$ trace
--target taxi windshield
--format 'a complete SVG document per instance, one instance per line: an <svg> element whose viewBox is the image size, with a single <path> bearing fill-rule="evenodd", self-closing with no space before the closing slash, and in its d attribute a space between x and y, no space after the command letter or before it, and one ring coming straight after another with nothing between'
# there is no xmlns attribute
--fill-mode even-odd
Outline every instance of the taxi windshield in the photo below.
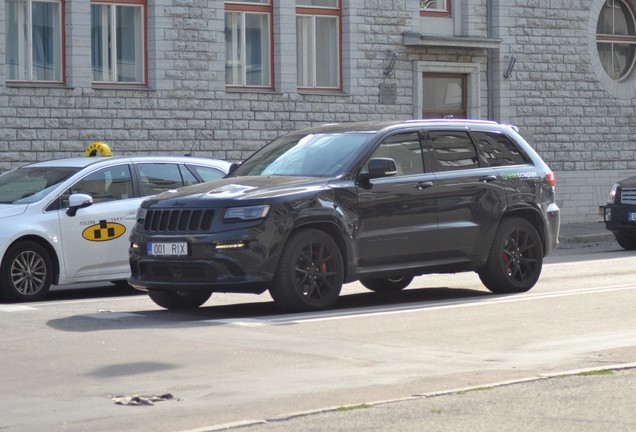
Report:
<svg viewBox="0 0 636 432"><path fill-rule="evenodd" d="M0 175L0 204L27 204L36 202L43 198L58 185L66 180L79 171L82 168L74 167L22 167Z"/></svg>
<svg viewBox="0 0 636 432"><path fill-rule="evenodd" d="M294 134L281 137L264 147L240 165L230 176L273 175L319 177L335 177L342 174L351 162L373 135L366 133L324 133L322 134L308 134L300 135Z"/></svg>

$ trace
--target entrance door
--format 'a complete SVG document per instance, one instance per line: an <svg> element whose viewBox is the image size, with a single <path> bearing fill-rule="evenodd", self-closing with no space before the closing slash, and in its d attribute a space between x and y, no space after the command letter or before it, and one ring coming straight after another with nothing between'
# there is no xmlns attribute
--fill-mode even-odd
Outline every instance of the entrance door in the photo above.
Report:
<svg viewBox="0 0 636 432"><path fill-rule="evenodd" d="M422 118L459 118L463 119L467 118L467 75L461 74L423 73L423 101Z"/></svg>

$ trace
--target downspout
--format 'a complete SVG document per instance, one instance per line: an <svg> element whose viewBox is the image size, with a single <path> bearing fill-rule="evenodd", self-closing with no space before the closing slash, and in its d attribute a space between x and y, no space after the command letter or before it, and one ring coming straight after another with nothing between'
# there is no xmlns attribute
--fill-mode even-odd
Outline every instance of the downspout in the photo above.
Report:
<svg viewBox="0 0 636 432"><path fill-rule="evenodd" d="M494 48L487 48L487 69L486 73L487 85L487 120L497 120L496 118L494 106L494 89L493 85L494 79L494 74L493 70L494 64ZM493 0L486 0L486 4L487 36L489 39L493 38Z"/></svg>

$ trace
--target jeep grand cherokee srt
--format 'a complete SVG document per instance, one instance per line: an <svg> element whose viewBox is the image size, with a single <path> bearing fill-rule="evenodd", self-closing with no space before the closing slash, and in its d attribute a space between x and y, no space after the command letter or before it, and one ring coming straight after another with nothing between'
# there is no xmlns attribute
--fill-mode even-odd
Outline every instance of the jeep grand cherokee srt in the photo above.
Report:
<svg viewBox="0 0 636 432"><path fill-rule="evenodd" d="M336 302L343 284L358 280L372 291L395 291L407 287L415 275L476 271L484 285L494 293L525 292L534 286L540 275L544 256L557 247L560 215L555 199L555 175L513 127L485 121L414 120L402 122L375 122L327 125L285 134L256 152L224 179L167 192L142 202L130 240L131 286L146 291L154 302L167 309L198 307L208 300L213 292L269 293L282 311L309 311L329 308Z"/></svg>

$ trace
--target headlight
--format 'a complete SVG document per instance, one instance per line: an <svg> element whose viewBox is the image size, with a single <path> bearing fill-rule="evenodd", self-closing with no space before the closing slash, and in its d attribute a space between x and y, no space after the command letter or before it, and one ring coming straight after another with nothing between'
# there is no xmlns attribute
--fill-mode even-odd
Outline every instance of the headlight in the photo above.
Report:
<svg viewBox="0 0 636 432"><path fill-rule="evenodd" d="M235 207L227 209L224 216L224 219L254 220L266 217L269 211L270 207L269 205L256 205L258 206Z"/></svg>
<svg viewBox="0 0 636 432"><path fill-rule="evenodd" d="M136 216L136 219L138 223L143 223L144 219L145 220L147 212L147 209L143 208L138 208Z"/></svg>
<svg viewBox="0 0 636 432"><path fill-rule="evenodd" d="M608 204L613 204L616 202L615 201L617 190L619 186L618 184L614 184L611 188L608 196L607 203Z"/></svg>

